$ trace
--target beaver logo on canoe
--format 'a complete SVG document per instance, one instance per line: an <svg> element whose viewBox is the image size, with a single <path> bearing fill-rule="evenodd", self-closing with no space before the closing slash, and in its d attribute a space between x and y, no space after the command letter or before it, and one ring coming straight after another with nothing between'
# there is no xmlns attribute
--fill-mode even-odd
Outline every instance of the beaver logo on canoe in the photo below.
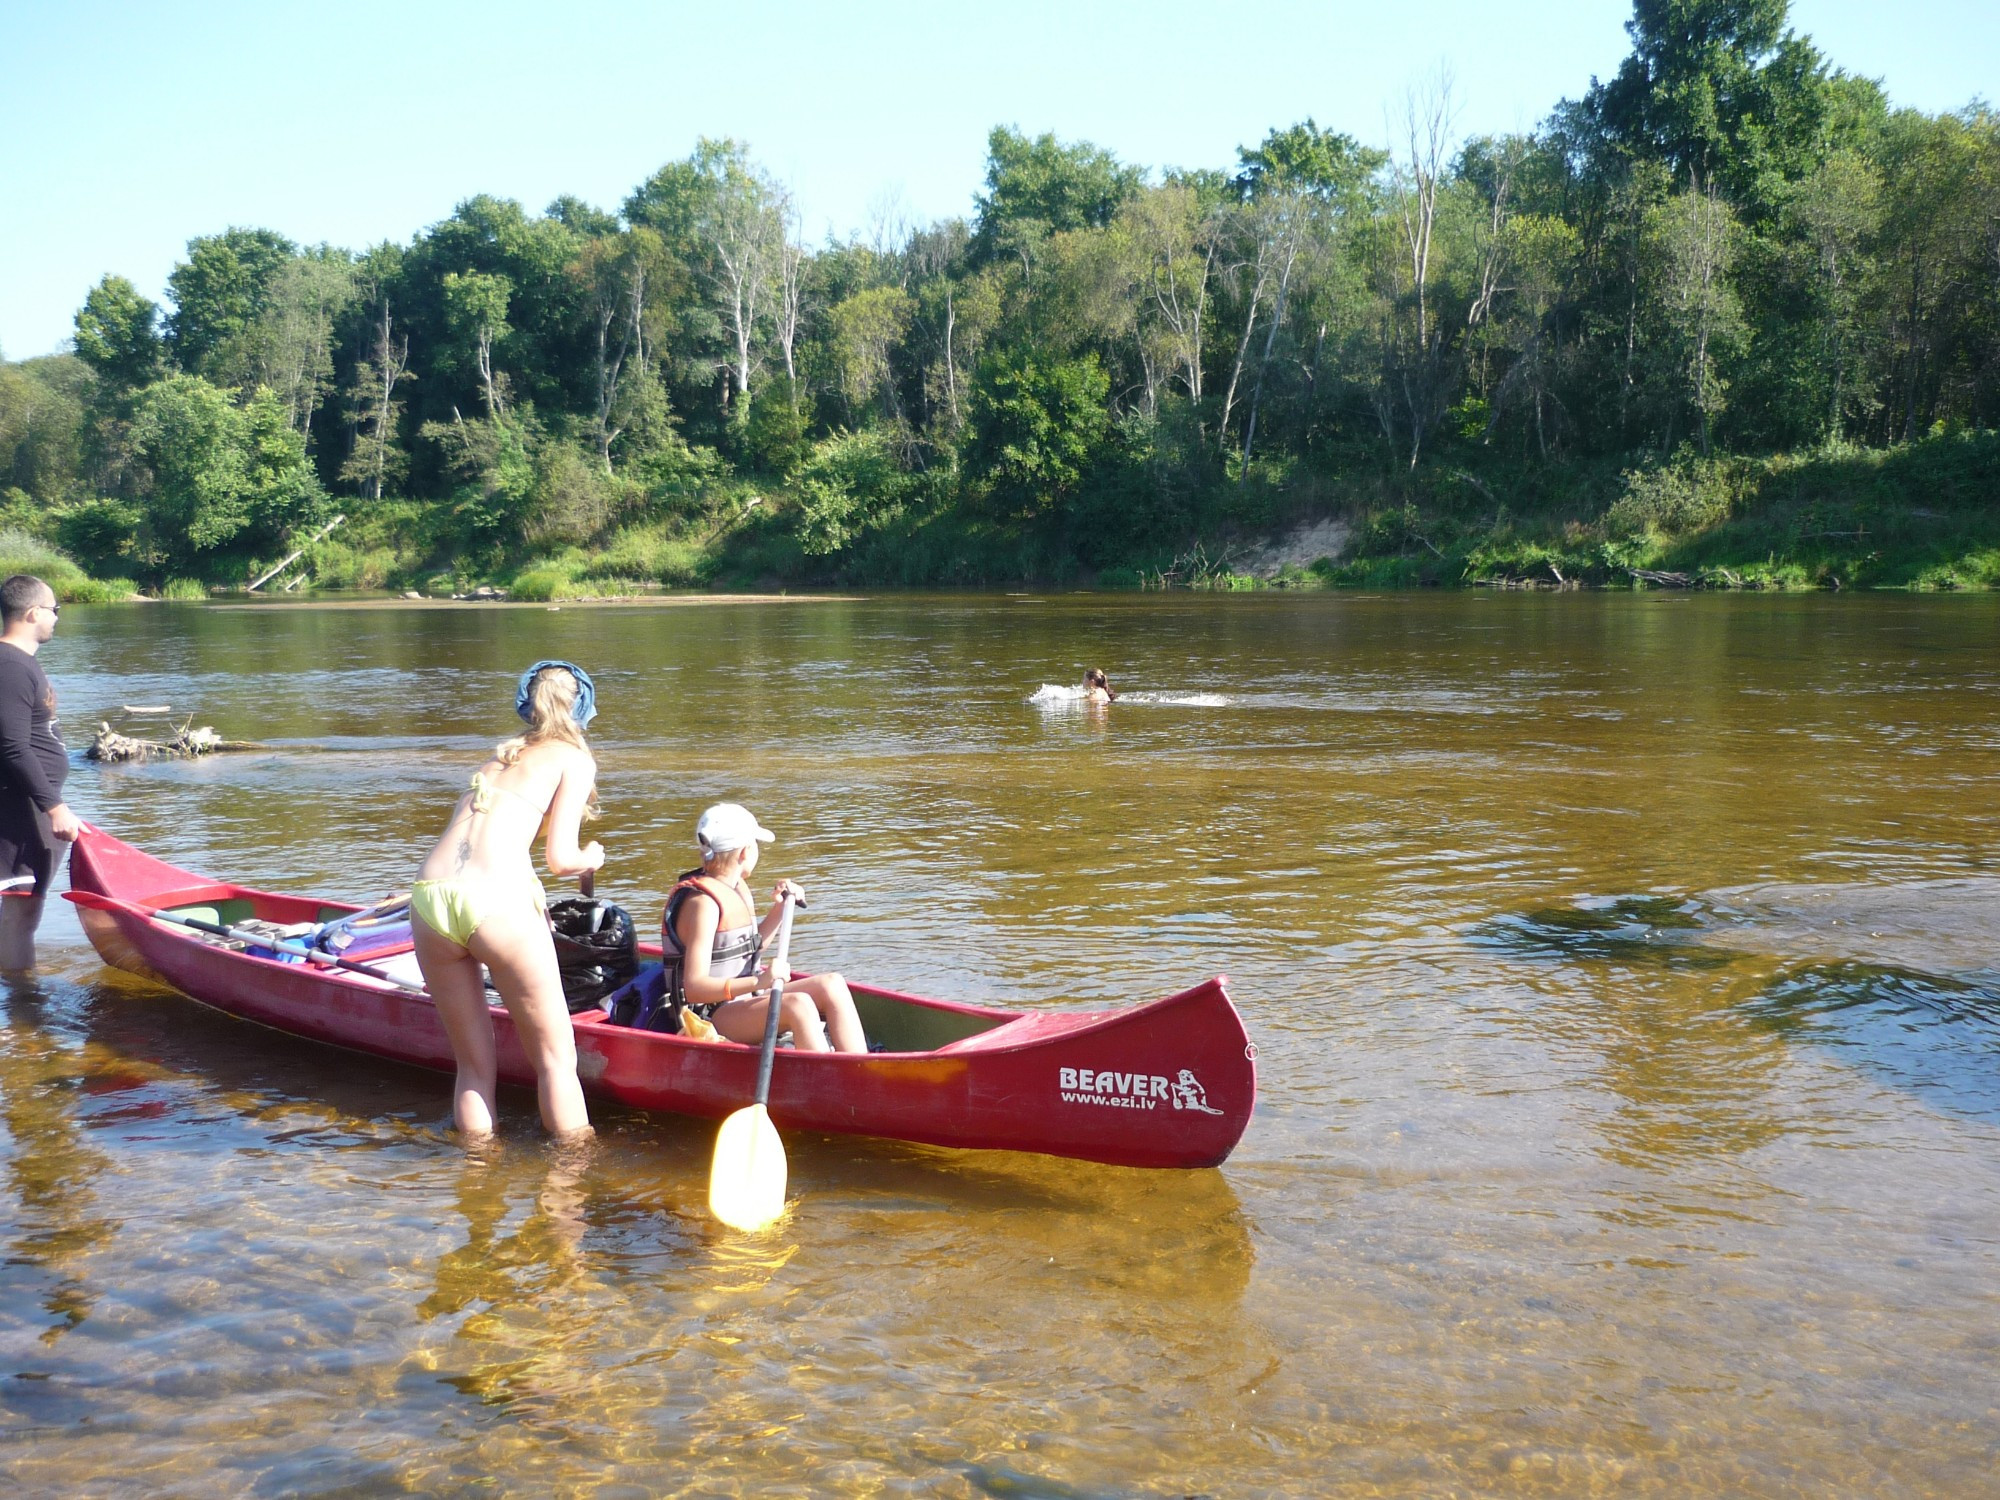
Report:
<svg viewBox="0 0 2000 1500"><path fill-rule="evenodd" d="M1214 1115L1221 1115L1223 1111L1211 1107L1207 1102L1204 1089L1192 1071L1184 1068L1180 1070L1176 1081L1170 1086L1172 1107L1177 1110L1183 1109Z"/></svg>

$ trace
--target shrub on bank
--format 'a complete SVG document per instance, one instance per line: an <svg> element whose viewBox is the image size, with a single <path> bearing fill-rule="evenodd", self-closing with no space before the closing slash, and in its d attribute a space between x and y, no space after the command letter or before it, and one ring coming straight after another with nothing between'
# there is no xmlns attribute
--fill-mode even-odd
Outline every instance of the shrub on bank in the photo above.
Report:
<svg viewBox="0 0 2000 1500"><path fill-rule="evenodd" d="M584 591L566 569L554 566L540 566L525 570L515 575L507 590L509 597L521 602L546 602L583 597Z"/></svg>
<svg viewBox="0 0 2000 1500"><path fill-rule="evenodd" d="M658 583L670 587L694 587L705 579L710 569L714 542L685 532L672 523L655 522L626 528L615 533L599 552L578 558L574 568L581 576L602 585L601 592L617 592L635 585Z"/></svg>
<svg viewBox="0 0 2000 1500"><path fill-rule="evenodd" d="M2000 589L2000 547L1988 547L1968 552L1955 560L1923 569L1911 582L1911 587L1919 592Z"/></svg>
<svg viewBox="0 0 2000 1500"><path fill-rule="evenodd" d="M391 582L406 571L414 560L390 546L363 547L329 539L316 544L303 564L310 569L311 587L345 590L378 590L390 586Z"/></svg>
<svg viewBox="0 0 2000 1500"><path fill-rule="evenodd" d="M21 572L40 576L62 602L103 603L131 598L136 591L130 580L119 578L101 580L90 577L65 553L49 543L16 529L0 530L0 578Z"/></svg>
<svg viewBox="0 0 2000 1500"><path fill-rule="evenodd" d="M1670 535L1698 532L1729 518L1740 485L1739 464L1733 461L1684 457L1653 469L1626 471L1623 492L1605 513L1605 530L1613 537L1640 537L1654 532Z"/></svg>

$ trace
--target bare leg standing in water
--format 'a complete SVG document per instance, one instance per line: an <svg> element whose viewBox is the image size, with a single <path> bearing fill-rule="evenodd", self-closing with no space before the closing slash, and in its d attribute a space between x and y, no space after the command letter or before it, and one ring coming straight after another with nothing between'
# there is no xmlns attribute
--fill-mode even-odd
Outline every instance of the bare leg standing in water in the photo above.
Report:
<svg viewBox="0 0 2000 1500"><path fill-rule="evenodd" d="M555 963L553 942L540 910L485 922L462 948L422 924L412 924L417 956L458 1062L452 1115L460 1130L474 1136L495 1130L497 1078L496 1039L482 967L490 972L505 1001L517 1038L535 1071L541 1120L550 1133L562 1139L590 1130L587 1109L576 1073L574 1034Z"/></svg>
<svg viewBox="0 0 2000 1500"><path fill-rule="evenodd" d="M577 1075L573 1027L563 995L543 894L532 867L532 842L543 833L545 863L558 876L576 875L601 868L605 852L597 842L578 847L578 827L591 806L596 768L582 733L596 709L589 674L566 662L540 662L522 675L516 709L529 733L504 743L476 773L412 887L413 940L419 965L458 1062L452 1119L466 1136L484 1136L495 1130L497 1082L496 1036L481 969L491 973L536 1076L542 1123L559 1140L587 1135L591 1127Z"/></svg>

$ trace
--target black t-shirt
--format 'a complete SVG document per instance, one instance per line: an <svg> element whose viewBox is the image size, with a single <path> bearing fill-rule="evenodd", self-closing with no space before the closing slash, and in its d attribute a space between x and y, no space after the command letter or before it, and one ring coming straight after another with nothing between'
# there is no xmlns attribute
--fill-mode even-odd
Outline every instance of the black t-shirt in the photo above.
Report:
<svg viewBox="0 0 2000 1500"><path fill-rule="evenodd" d="M61 791L69 769L66 746L61 738L52 688L36 657L9 643L0 641L0 795L24 796L45 811L63 802Z"/></svg>

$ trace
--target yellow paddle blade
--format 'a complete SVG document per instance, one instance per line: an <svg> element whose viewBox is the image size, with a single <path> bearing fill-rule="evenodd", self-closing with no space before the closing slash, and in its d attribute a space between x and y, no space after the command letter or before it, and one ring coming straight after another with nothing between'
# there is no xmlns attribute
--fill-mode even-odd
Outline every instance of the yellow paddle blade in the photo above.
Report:
<svg viewBox="0 0 2000 1500"><path fill-rule="evenodd" d="M759 1230L774 1222L783 1213L787 1184L787 1162L782 1142L764 1104L758 1103L736 1111L723 1121L717 1137L712 1165L709 1201L711 1211L721 1222L741 1231Z"/></svg>

